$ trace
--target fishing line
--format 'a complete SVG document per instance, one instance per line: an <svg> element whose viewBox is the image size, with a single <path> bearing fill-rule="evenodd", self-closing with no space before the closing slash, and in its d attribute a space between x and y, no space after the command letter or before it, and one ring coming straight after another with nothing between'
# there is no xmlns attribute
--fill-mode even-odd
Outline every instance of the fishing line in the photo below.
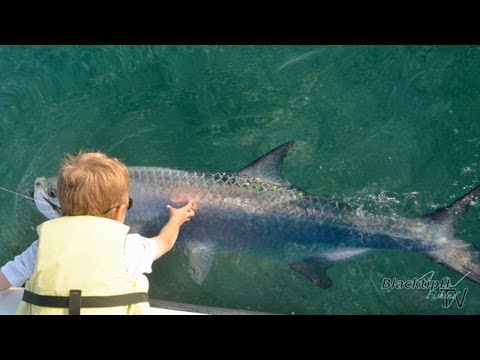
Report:
<svg viewBox="0 0 480 360"><path fill-rule="evenodd" d="M36 202L41 203L48 205L50 205L49 203L34 199L34 198L18 193L8 189L4 188L0 186L0 190L4 190L5 191L16 195L22 197L32 200Z"/></svg>

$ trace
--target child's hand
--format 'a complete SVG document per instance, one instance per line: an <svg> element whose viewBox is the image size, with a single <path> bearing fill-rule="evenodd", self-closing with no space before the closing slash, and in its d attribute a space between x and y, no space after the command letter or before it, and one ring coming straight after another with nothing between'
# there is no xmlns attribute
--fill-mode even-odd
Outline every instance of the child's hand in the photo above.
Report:
<svg viewBox="0 0 480 360"><path fill-rule="evenodd" d="M195 215L194 208L196 209L196 204L193 203L192 200L188 200L190 201L184 206L180 208L174 208L168 204L167 207L169 209L170 215L170 220L178 223L178 225L182 225L184 223L191 220L189 219Z"/></svg>

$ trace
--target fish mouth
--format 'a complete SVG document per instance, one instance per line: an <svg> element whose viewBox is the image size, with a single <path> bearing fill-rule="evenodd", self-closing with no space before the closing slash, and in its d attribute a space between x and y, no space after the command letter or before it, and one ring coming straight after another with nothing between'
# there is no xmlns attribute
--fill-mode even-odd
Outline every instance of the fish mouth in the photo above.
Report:
<svg viewBox="0 0 480 360"><path fill-rule="evenodd" d="M61 210L61 208L55 204L50 201L49 199L42 195L41 195L42 197L53 209L54 210L58 212L62 211Z"/></svg>

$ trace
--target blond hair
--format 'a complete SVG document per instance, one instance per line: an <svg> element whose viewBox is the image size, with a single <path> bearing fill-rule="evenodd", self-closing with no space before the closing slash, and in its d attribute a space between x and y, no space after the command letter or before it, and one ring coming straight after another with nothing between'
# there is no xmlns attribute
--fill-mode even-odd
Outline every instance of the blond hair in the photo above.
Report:
<svg viewBox="0 0 480 360"><path fill-rule="evenodd" d="M100 152L85 152L81 151L75 156L67 154L61 167L57 181L57 191L59 200L63 215L67 216L84 215L88 215L106 217L105 212L113 206L117 206L121 204L125 196L130 190L130 181L128 173L128 169L123 162L115 158L110 157Z"/></svg>

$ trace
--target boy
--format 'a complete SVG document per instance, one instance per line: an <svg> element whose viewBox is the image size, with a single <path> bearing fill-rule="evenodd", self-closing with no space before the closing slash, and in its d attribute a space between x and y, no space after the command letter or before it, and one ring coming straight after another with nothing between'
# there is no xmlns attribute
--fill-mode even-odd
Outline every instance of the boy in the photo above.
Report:
<svg viewBox="0 0 480 360"><path fill-rule="evenodd" d="M39 238L28 249L0 269L0 291L13 286L20 286L26 282L23 300L17 309L18 314L79 314L81 309L81 314L143 314L148 312L148 281L144 273L150 273L152 263L172 248L176 241L181 225L195 215L192 201L180 208L169 207L170 219L155 238L145 238L137 234L127 234L130 228L123 223L133 201L129 196L130 182L127 167L119 160L100 153L80 153L76 156L67 156L59 173L57 184L57 194L62 211L63 217L47 221L37 227Z"/></svg>

